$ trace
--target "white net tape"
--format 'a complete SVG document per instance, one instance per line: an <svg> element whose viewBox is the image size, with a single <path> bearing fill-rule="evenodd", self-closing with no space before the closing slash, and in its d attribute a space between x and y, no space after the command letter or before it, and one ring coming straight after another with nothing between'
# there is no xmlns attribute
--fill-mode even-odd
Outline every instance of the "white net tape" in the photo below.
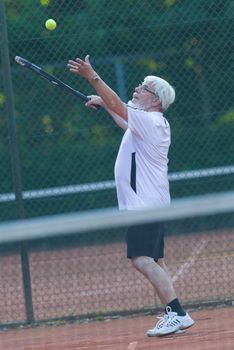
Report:
<svg viewBox="0 0 234 350"><path fill-rule="evenodd" d="M234 211L234 191L230 192L222 193L173 200L170 206L162 208L151 208L146 210L128 211L120 211L116 208L95 210L83 212L50 216L33 219L19 220L11 222L7 222L0 225L0 243L12 242L17 241L60 236L66 234L80 233L84 232L130 225L134 224L145 223L160 221L170 221L176 219L208 215L220 214L225 212L229 213Z"/></svg>

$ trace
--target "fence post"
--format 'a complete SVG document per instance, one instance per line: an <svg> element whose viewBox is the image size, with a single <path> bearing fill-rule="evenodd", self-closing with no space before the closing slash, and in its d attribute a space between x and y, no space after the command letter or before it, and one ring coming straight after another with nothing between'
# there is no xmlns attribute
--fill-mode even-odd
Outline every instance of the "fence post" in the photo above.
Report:
<svg viewBox="0 0 234 350"><path fill-rule="evenodd" d="M118 91L120 97L123 101L127 103L126 90L125 85L124 74L124 70L123 63L122 63L120 58L116 58L115 60L114 58L114 64L116 76L117 81Z"/></svg>
<svg viewBox="0 0 234 350"><path fill-rule="evenodd" d="M21 174L19 152L14 115L14 108L13 93L11 72L9 55L8 40L6 18L5 11L4 0L0 0L0 43L3 78L3 84L6 95L6 108L8 120L9 143L10 149L12 169L12 174L14 186L16 209L16 214L17 218L21 219L25 217L25 213L23 200ZM22 243L20 252L21 258L21 265L22 269L23 283L25 302L27 322L31 324L34 320L32 298L31 284L29 263L27 250L23 241Z"/></svg>

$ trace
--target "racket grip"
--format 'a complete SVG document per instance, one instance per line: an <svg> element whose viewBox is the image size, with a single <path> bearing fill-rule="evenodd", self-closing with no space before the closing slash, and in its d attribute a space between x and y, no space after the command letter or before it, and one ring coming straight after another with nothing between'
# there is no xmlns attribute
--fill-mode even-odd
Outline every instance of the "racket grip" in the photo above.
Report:
<svg viewBox="0 0 234 350"><path fill-rule="evenodd" d="M101 107L100 105L92 105L96 107L95 108L99 110Z"/></svg>
<svg viewBox="0 0 234 350"><path fill-rule="evenodd" d="M99 105L92 104L92 107L93 105L96 109L100 109L102 107ZM87 96L87 101L85 102L87 102L92 99L88 97Z"/></svg>

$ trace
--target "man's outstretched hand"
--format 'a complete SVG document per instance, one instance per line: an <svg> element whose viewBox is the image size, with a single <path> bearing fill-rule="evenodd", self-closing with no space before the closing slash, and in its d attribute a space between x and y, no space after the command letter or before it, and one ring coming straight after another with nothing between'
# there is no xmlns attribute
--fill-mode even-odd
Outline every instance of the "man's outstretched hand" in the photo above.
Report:
<svg viewBox="0 0 234 350"><path fill-rule="evenodd" d="M74 60L69 60L67 65L70 71L83 77L88 80L93 79L91 78L95 77L96 73L92 67L89 60L90 55L86 55L85 59L83 60L79 58L76 58L74 62Z"/></svg>

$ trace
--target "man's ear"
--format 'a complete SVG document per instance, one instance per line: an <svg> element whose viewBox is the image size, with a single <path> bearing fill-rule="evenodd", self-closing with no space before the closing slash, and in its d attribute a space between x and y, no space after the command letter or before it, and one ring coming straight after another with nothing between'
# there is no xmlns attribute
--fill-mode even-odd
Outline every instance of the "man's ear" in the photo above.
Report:
<svg viewBox="0 0 234 350"><path fill-rule="evenodd" d="M156 108L161 108L161 104L159 99L156 97L155 97L152 102L152 106Z"/></svg>

